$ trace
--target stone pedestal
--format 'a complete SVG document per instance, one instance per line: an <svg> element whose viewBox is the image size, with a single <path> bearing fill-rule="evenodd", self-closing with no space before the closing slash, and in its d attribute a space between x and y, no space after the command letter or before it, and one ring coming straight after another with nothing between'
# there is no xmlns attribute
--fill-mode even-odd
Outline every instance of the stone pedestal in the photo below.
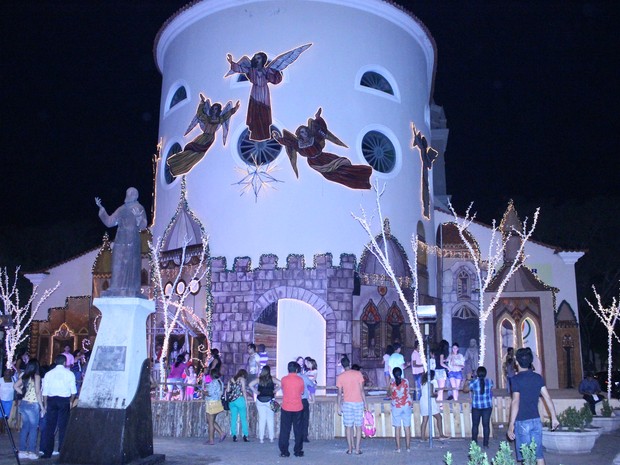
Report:
<svg viewBox="0 0 620 465"><path fill-rule="evenodd" d="M78 405L72 412L66 434L66 440L60 452L60 463L80 464L120 465L153 456L153 445L149 366L146 344L146 319L154 310L154 302L139 298L106 297L95 299L94 304L102 313L101 323L85 376Z"/></svg>

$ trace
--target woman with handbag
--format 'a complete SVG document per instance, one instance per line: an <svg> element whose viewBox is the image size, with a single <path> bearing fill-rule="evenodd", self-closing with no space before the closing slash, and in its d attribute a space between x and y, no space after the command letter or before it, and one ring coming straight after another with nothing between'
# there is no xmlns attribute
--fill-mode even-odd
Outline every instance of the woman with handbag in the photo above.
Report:
<svg viewBox="0 0 620 465"><path fill-rule="evenodd" d="M249 433L248 422L248 406L246 394L246 381L249 373L244 369L240 369L234 377L228 382L227 389L227 397L229 404L231 415L231 433L234 442L236 442L238 429L237 421L238 417L241 425L244 442L249 442L248 437Z"/></svg>
<svg viewBox="0 0 620 465"><path fill-rule="evenodd" d="M265 428L267 432L270 442L274 442L275 433L274 426L274 421L275 411L272 404L276 402L274 398L275 394L280 388L280 382L277 378L271 377L270 365L265 365L261 370L259 378L250 382L249 387L256 396L256 403L258 418L257 435L260 443L264 443Z"/></svg>
<svg viewBox="0 0 620 465"><path fill-rule="evenodd" d="M401 441L401 422L405 433L405 443L407 452L410 452L411 444L411 420L412 408L411 393L408 380L402 377L403 373L401 367L394 367L393 372L394 379L390 384L389 388L391 401L391 409L392 425L395 429L396 452L401 452L400 439Z"/></svg>
<svg viewBox="0 0 620 465"><path fill-rule="evenodd" d="M19 403L19 411L22 416L22 428L20 432L20 446L18 455L20 459L38 459L39 457L36 451L38 426L40 418L45 414L45 409L43 405L41 393L41 379L39 373L39 363L34 358L26 364L23 372L18 380L15 384L15 390L19 396L23 396Z"/></svg>
<svg viewBox="0 0 620 465"><path fill-rule="evenodd" d="M224 441L227 436L220 426L216 421L217 415L224 410L221 400L221 397L224 390L223 382L221 381L219 371L213 368L209 374L211 381L205 386L206 412L209 430L208 435L208 445L214 445L214 435L216 430L220 437L220 442Z"/></svg>

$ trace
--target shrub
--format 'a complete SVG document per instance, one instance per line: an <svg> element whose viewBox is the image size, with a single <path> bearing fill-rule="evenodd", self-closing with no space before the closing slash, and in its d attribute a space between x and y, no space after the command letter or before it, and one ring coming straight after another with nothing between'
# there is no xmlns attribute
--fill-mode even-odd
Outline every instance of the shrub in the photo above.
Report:
<svg viewBox="0 0 620 465"><path fill-rule="evenodd" d="M602 417L611 417L613 412L613 408L609 404L608 400L604 400L602 404L601 413Z"/></svg>
<svg viewBox="0 0 620 465"><path fill-rule="evenodd" d="M558 415L558 420L562 428L572 432L577 431L583 431L588 426L589 426L592 420L592 414L588 406L583 406L579 411L574 407L569 407Z"/></svg>

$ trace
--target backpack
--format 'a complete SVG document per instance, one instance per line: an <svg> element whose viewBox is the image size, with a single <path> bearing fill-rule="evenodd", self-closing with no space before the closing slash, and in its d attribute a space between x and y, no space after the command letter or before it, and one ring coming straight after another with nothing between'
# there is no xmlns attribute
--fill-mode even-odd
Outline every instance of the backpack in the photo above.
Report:
<svg viewBox="0 0 620 465"><path fill-rule="evenodd" d="M370 410L364 411L363 420L362 432L365 437L374 437L376 434L376 427L374 414Z"/></svg>

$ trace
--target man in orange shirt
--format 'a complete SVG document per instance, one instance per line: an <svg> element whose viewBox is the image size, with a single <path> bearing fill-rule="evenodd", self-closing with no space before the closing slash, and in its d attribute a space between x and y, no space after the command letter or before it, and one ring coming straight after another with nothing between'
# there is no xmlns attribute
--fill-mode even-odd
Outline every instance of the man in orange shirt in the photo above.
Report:
<svg viewBox="0 0 620 465"><path fill-rule="evenodd" d="M295 438L294 453L295 457L303 457L302 416L303 406L302 401L302 397L304 390L304 382L302 378L296 374L302 369L299 364L294 361L290 361L287 367L288 371L288 375L283 377L281 381L281 389L283 393L283 397L281 407L281 413L279 443L280 457L290 457L289 447L290 431L292 426Z"/></svg>
<svg viewBox="0 0 620 465"><path fill-rule="evenodd" d="M343 421L345 428L346 436L348 447L347 454L353 454L353 444L354 428L356 428L355 435L355 453L359 455L362 453L360 448L363 419L363 413L367 406L364 389L364 381L362 373L356 370L350 370L350 362L348 358L342 358L341 364L345 371L338 376L336 384L338 390L337 403L338 413L343 416Z"/></svg>

